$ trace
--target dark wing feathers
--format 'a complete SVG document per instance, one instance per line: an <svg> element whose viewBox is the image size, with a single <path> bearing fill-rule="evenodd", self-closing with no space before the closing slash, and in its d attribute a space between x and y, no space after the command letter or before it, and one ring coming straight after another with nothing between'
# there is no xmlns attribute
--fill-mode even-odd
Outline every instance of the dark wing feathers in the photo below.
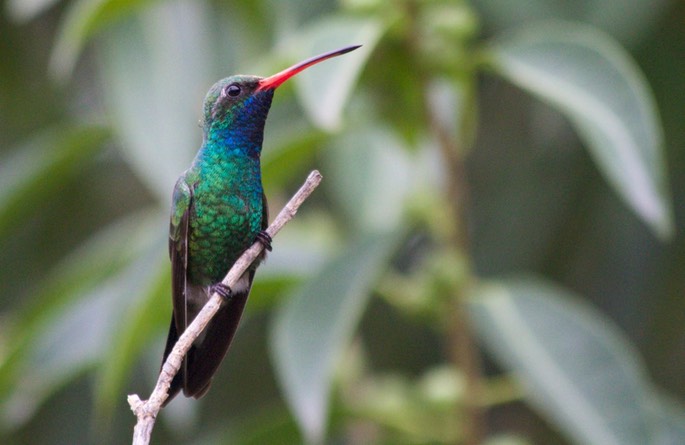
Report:
<svg viewBox="0 0 685 445"><path fill-rule="evenodd" d="M190 209L192 204L192 190L182 176L175 185L172 202L172 213L170 222L169 243L169 249L172 271L172 293L173 309L171 322L163 359L163 364L180 336L187 326L186 292L187 280L188 246L188 230ZM184 360L181 369L173 379L165 405L170 402L181 389L186 375L187 360Z"/></svg>

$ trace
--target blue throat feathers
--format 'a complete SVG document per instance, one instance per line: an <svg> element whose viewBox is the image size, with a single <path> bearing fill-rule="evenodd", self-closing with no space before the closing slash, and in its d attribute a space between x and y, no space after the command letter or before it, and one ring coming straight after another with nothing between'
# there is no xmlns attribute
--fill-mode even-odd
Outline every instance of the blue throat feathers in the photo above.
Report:
<svg viewBox="0 0 685 445"><path fill-rule="evenodd" d="M230 109L218 109L213 112L211 122L205 125L205 149L224 151L227 156L245 156L255 159L260 158L264 134L264 128L275 90L264 90L248 97L241 104L236 104Z"/></svg>

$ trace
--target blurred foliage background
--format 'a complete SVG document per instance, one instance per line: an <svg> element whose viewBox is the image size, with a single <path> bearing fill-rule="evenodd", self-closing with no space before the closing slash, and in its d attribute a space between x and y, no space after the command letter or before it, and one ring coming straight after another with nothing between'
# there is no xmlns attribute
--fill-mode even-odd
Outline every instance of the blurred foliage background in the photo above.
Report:
<svg viewBox="0 0 685 445"><path fill-rule="evenodd" d="M682 2L663 0L472 0L210 1L6 0L0 11L0 416L0 443L19 444L126 443L134 422L125 395L148 396L156 379L171 308L166 242L171 188L200 145L199 112L206 89L217 79L239 72L269 75L305 57L348 44L365 44L359 51L313 68L277 92L267 126L263 157L263 177L273 215L314 167L325 175L322 187L274 242L274 252L260 269L239 333L208 395L200 401L179 399L163 410L153 434L153 443L231 444L366 443L565 444L685 444L685 298L684 199L685 9Z"/></svg>

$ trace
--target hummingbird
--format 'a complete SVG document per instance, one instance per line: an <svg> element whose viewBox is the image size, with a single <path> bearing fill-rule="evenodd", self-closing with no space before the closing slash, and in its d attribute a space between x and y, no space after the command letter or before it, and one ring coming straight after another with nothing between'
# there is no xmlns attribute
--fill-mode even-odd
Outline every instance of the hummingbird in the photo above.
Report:
<svg viewBox="0 0 685 445"><path fill-rule="evenodd" d="M165 406L183 389L185 397L199 398L207 392L214 374L225 356L240 321L258 265L266 257L264 252L230 289L220 282L242 253L256 241L262 242L266 250L271 250L271 238L264 230L268 224L267 201L262 187L260 160L266 120L276 88L294 75L319 62L353 51L362 45L346 47L310 58L269 77L235 75L220 80L210 88L203 102L203 142L189 169L177 180L173 191L169 238L169 253L171 262L173 311L163 361L165 361L179 337L193 320L215 291L224 299L219 311L191 347L170 387Z"/></svg>

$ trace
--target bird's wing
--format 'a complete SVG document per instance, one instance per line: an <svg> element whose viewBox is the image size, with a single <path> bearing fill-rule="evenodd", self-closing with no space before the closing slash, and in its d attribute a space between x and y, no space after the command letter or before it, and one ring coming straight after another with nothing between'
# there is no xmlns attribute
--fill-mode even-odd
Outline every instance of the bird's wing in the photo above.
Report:
<svg viewBox="0 0 685 445"><path fill-rule="evenodd" d="M173 194L169 238L169 250L172 268L172 292L174 315L178 332L184 332L189 322L187 311L187 294L188 238L189 215L192 204L193 194L191 187L182 176L175 185Z"/></svg>
<svg viewBox="0 0 685 445"><path fill-rule="evenodd" d="M171 322L163 359L163 364L181 334L185 330L188 323L188 317L186 300L187 296L188 238L189 212L192 205L193 190L186 181L183 175L175 185L173 194L169 236L169 252L172 268L172 292L173 310ZM186 373L187 363L185 359L182 368L173 379L165 405L181 390Z"/></svg>

